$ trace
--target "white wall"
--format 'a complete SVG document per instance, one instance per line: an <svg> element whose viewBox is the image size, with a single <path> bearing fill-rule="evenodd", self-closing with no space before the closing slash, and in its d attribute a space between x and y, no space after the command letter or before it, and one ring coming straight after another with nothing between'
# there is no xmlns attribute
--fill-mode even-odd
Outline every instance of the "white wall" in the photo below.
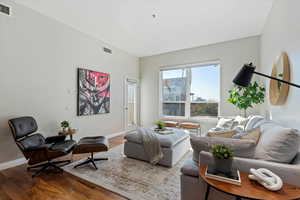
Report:
<svg viewBox="0 0 300 200"><path fill-rule="evenodd" d="M139 74L138 58L112 47L56 21L24 7L7 0L0 0L4 3L12 6L13 17L8 17L0 14L0 92L1 96L0 107L0 163L9 160L13 160L22 156L12 138L6 121L11 118L26 115L34 116L37 120L39 127L39 131L47 135L53 135L57 134L60 121L65 120L70 120L73 127L79 128L79 133L75 135L75 139L90 135L107 135L125 130L124 129L123 112L123 86L125 76L138 78ZM111 77L111 110L109 114L104 114L81 117L76 117L77 87L77 67L82 67L102 72L110 73ZM112 55L102 52L103 45L110 48L114 51Z"/></svg>
<svg viewBox="0 0 300 200"><path fill-rule="evenodd" d="M261 68L263 73L271 74L272 65L276 58L282 51L286 51L288 53L291 66L291 81L300 84L300 26L299 24L300 14L299 10L300 6L300 0L276 0L274 4L262 34L261 39ZM268 103L262 112L264 113L269 112L273 119L287 126L288 126L300 129L300 110L299 106L300 98L300 88L290 87L289 96L285 105L281 106L272 106ZM269 80L265 79L266 85L269 86Z"/></svg>
<svg viewBox="0 0 300 200"><path fill-rule="evenodd" d="M221 43L195 48L172 52L155 56L145 57L140 59L141 92L141 123L146 126L152 125L154 121L158 120L159 116L158 106L159 100L159 70L161 67L181 64L203 62L207 61L220 60L221 64L221 96L220 115L234 115L240 112L232 106L232 105L226 102L228 98L228 90L232 88L232 79L244 63L252 62L257 66L259 63L259 37L252 37L248 38L242 39ZM258 106L257 108L254 112L258 111Z"/></svg>

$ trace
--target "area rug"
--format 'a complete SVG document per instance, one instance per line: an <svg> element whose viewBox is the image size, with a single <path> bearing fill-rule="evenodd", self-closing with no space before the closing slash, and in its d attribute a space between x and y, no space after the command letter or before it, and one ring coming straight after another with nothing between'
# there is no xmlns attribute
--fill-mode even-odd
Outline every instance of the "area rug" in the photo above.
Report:
<svg viewBox="0 0 300 200"><path fill-rule="evenodd" d="M97 157L108 157L109 161L97 161L98 170L93 169L90 164L75 169L72 167L83 160L75 162L64 167L64 170L72 174L81 178L118 194L132 200L180 200L180 170L185 160L193 155L190 151L172 168L168 168L160 166L154 166L146 162L128 158L124 156L123 151L124 146L120 145L111 149L105 153L99 153L94 156Z"/></svg>

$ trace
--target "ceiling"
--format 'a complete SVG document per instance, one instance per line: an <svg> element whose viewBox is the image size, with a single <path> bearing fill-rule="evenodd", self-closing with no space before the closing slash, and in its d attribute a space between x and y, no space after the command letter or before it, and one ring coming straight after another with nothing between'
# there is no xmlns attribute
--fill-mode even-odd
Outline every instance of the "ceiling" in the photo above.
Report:
<svg viewBox="0 0 300 200"><path fill-rule="evenodd" d="M102 41L136 56L148 56L183 49L216 43L241 38L258 35L261 34L262 30L272 6L273 0L13 0L16 2L24 5L64 23L69 25Z"/></svg>

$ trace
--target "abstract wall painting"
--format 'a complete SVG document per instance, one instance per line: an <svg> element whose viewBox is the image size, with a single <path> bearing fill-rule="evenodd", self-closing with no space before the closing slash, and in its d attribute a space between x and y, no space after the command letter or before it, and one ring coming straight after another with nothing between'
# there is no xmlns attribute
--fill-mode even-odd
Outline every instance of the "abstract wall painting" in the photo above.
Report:
<svg viewBox="0 0 300 200"><path fill-rule="evenodd" d="M78 71L78 103L77 112L78 116L82 116L89 115L109 113L110 111L110 75L106 73L98 72L90 70L79 68Z"/></svg>

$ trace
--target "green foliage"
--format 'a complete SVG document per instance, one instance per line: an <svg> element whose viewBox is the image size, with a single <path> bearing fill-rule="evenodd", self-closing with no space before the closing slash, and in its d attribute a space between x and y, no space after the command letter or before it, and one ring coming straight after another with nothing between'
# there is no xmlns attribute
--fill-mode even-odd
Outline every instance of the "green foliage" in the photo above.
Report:
<svg viewBox="0 0 300 200"><path fill-rule="evenodd" d="M233 157L233 150L231 148L227 147L224 145L217 144L212 146L211 153L212 153L214 157L221 159L229 159Z"/></svg>
<svg viewBox="0 0 300 200"><path fill-rule="evenodd" d="M265 94L265 88L262 86L261 86L256 82L252 83L249 83L251 84L247 87L236 86L231 90L229 90L230 98L229 96L228 102L231 103L237 107L241 110L245 110L245 112L248 108L252 108L255 104L260 104L264 102Z"/></svg>
<svg viewBox="0 0 300 200"><path fill-rule="evenodd" d="M70 123L67 121L65 120L61 122L61 126L62 128L66 128L70 127Z"/></svg>
<svg viewBox="0 0 300 200"><path fill-rule="evenodd" d="M161 121L157 121L155 124L155 126L156 124L158 129L162 129L165 128L166 124L165 123Z"/></svg>
<svg viewBox="0 0 300 200"><path fill-rule="evenodd" d="M203 104L196 108L196 111L192 112L192 116L217 116L218 114L218 103L206 103L204 104Z"/></svg>

